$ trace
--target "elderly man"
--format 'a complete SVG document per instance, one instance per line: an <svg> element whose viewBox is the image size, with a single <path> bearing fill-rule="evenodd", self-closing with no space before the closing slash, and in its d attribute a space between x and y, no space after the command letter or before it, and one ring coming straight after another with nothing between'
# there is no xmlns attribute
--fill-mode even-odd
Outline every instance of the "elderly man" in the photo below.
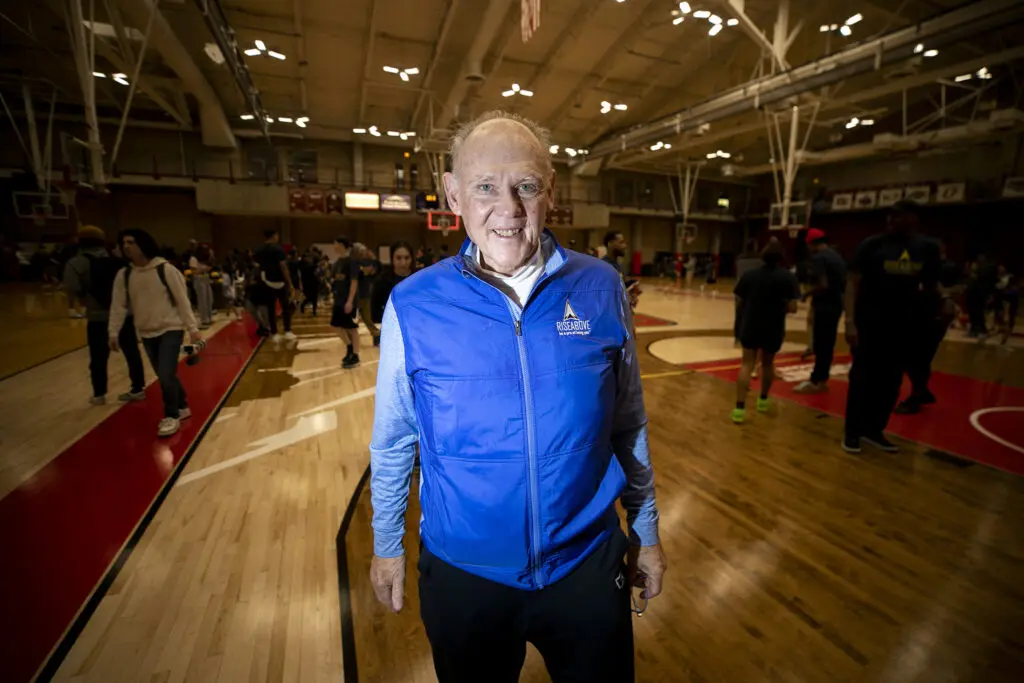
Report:
<svg viewBox="0 0 1024 683"><path fill-rule="evenodd" d="M658 524L644 408L629 305L621 279L609 264L562 249L542 223L552 202L554 177L545 130L511 113L492 112L463 127L452 139L452 171L443 177L449 205L466 225L468 237L458 256L414 274L395 288L384 314L371 461L374 543L371 578L377 598L396 612L403 607L406 560L403 550L404 520L417 441L421 461L419 590L421 611L440 682L518 682L528 640L540 650L554 681L621 682L634 680L630 585L643 586L642 603L660 593L666 562L658 541ZM620 496L628 517L629 539L621 532L614 503Z"/></svg>

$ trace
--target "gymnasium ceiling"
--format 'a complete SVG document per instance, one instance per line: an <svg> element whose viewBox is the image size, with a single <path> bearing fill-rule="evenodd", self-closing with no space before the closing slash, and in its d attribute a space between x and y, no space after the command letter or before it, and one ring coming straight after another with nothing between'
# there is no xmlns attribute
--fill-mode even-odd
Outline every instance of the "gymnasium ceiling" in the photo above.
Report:
<svg viewBox="0 0 1024 683"><path fill-rule="evenodd" d="M549 127L565 161L565 147L581 149L781 68L741 25L728 25L735 15L727 0L691 1L690 14L671 14L681 3L663 0L542 0L540 26L528 43L521 40L519 0L219 0L240 50L264 50L242 59L266 114L275 119L268 129L272 137L349 140L440 149L453 123L494 107L514 110ZM922 54L803 97L805 104L822 101L809 141L809 150L866 141L879 132L902 130L903 94L898 90L861 100L854 95L898 80L1022 46L1024 31L1018 23L989 33L983 42L962 42L943 47L933 58ZM69 0L40 0L4 10L0 29L3 44L0 89L16 110L21 106L21 85L30 84L37 110L46 110L55 90L59 116L82 116L82 96L64 17ZM953 0L789 0L789 30L800 26L785 57L790 67L806 63L854 44L913 25L966 3ZM726 149L737 167L764 165L771 156L762 115L753 109L716 123L708 134L683 133L665 140L672 148L630 150L606 160L613 167L669 171L683 161ZM208 56L214 39L200 9L204 0L162 0L158 6L175 39L210 86L234 134L260 136L256 120L242 120L253 111L228 68ZM132 123L198 130L206 122L200 92L161 45L150 44L142 61L138 92L128 114ZM1023 59L1009 59L991 67L992 79L957 83L945 77L948 104L982 89L934 125L951 124L997 107L1020 106ZM112 81L110 75L135 69L115 38L97 32L96 81L99 118L113 122L121 118L128 88ZM80 0L86 19L92 4L96 22L111 23L114 9L135 38L127 40L138 53L150 0ZM912 121L933 112L941 99L939 79L907 91L908 115ZM745 13L770 41L781 0L746 0ZM705 9L722 18L722 31L711 37L709 20L694 15ZM873 127L845 127L852 116L875 121ZM826 27L842 25L857 14L847 36ZM305 129L276 118L309 117ZM418 70L406 79L384 67ZM387 136L388 131L416 133L410 140ZM383 137L352 132L377 126ZM803 126L809 125L812 106L806 106ZM620 106L604 113L602 102ZM505 98L516 83L520 92Z"/></svg>

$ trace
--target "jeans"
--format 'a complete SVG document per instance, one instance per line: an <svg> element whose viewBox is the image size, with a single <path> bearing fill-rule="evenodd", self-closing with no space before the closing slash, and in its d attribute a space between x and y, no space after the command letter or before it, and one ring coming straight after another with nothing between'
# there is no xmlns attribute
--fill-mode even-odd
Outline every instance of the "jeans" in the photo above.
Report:
<svg viewBox="0 0 1024 683"><path fill-rule="evenodd" d="M87 338L90 360L90 376L94 397L106 396L108 389L108 363L110 352L107 321L88 321L87 326ZM118 341L127 365L131 386L131 392L136 393L143 391L145 387L144 368L132 317L128 316L120 331Z"/></svg>
<svg viewBox="0 0 1024 683"><path fill-rule="evenodd" d="M157 375L161 390L165 417L177 419L181 409L187 408L187 400L185 391L177 375L178 360L179 352L184 340L184 331L179 330L167 332L157 337L143 338L143 345Z"/></svg>
<svg viewBox="0 0 1024 683"><path fill-rule="evenodd" d="M842 314L842 307L828 306L814 307L812 334L815 356L815 363L810 379L811 383L820 384L828 381L833 360L839 321Z"/></svg>
<svg viewBox="0 0 1024 683"><path fill-rule="evenodd" d="M197 306L200 322L202 325L210 325L212 321L213 307L213 293L211 280L209 275L194 275L193 281L196 294Z"/></svg>

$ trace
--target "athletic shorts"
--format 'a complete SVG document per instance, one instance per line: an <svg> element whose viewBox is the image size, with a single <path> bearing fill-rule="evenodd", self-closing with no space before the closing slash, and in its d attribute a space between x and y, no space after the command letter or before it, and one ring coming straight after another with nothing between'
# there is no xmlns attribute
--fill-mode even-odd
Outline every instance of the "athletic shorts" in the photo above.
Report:
<svg viewBox="0 0 1024 683"><path fill-rule="evenodd" d="M358 329L358 324L355 318L356 311L354 307L352 314L346 314L343 306L336 306L332 308L330 324L332 327L344 329Z"/></svg>
<svg viewBox="0 0 1024 683"><path fill-rule="evenodd" d="M783 339L773 335L746 334L740 337L739 341L742 347L747 350L759 350L769 354L776 354L781 348Z"/></svg>

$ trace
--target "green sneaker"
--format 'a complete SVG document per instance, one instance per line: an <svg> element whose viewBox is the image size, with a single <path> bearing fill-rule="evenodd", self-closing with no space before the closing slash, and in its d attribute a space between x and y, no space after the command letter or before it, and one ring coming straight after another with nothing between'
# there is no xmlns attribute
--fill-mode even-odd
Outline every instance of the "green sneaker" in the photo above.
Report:
<svg viewBox="0 0 1024 683"><path fill-rule="evenodd" d="M770 403L769 399L759 397L756 402L756 410L763 413L768 411L770 407Z"/></svg>
<svg viewBox="0 0 1024 683"><path fill-rule="evenodd" d="M732 411L730 416L733 423L738 424L742 424L745 420L746 413L745 409L741 408L734 408Z"/></svg>

